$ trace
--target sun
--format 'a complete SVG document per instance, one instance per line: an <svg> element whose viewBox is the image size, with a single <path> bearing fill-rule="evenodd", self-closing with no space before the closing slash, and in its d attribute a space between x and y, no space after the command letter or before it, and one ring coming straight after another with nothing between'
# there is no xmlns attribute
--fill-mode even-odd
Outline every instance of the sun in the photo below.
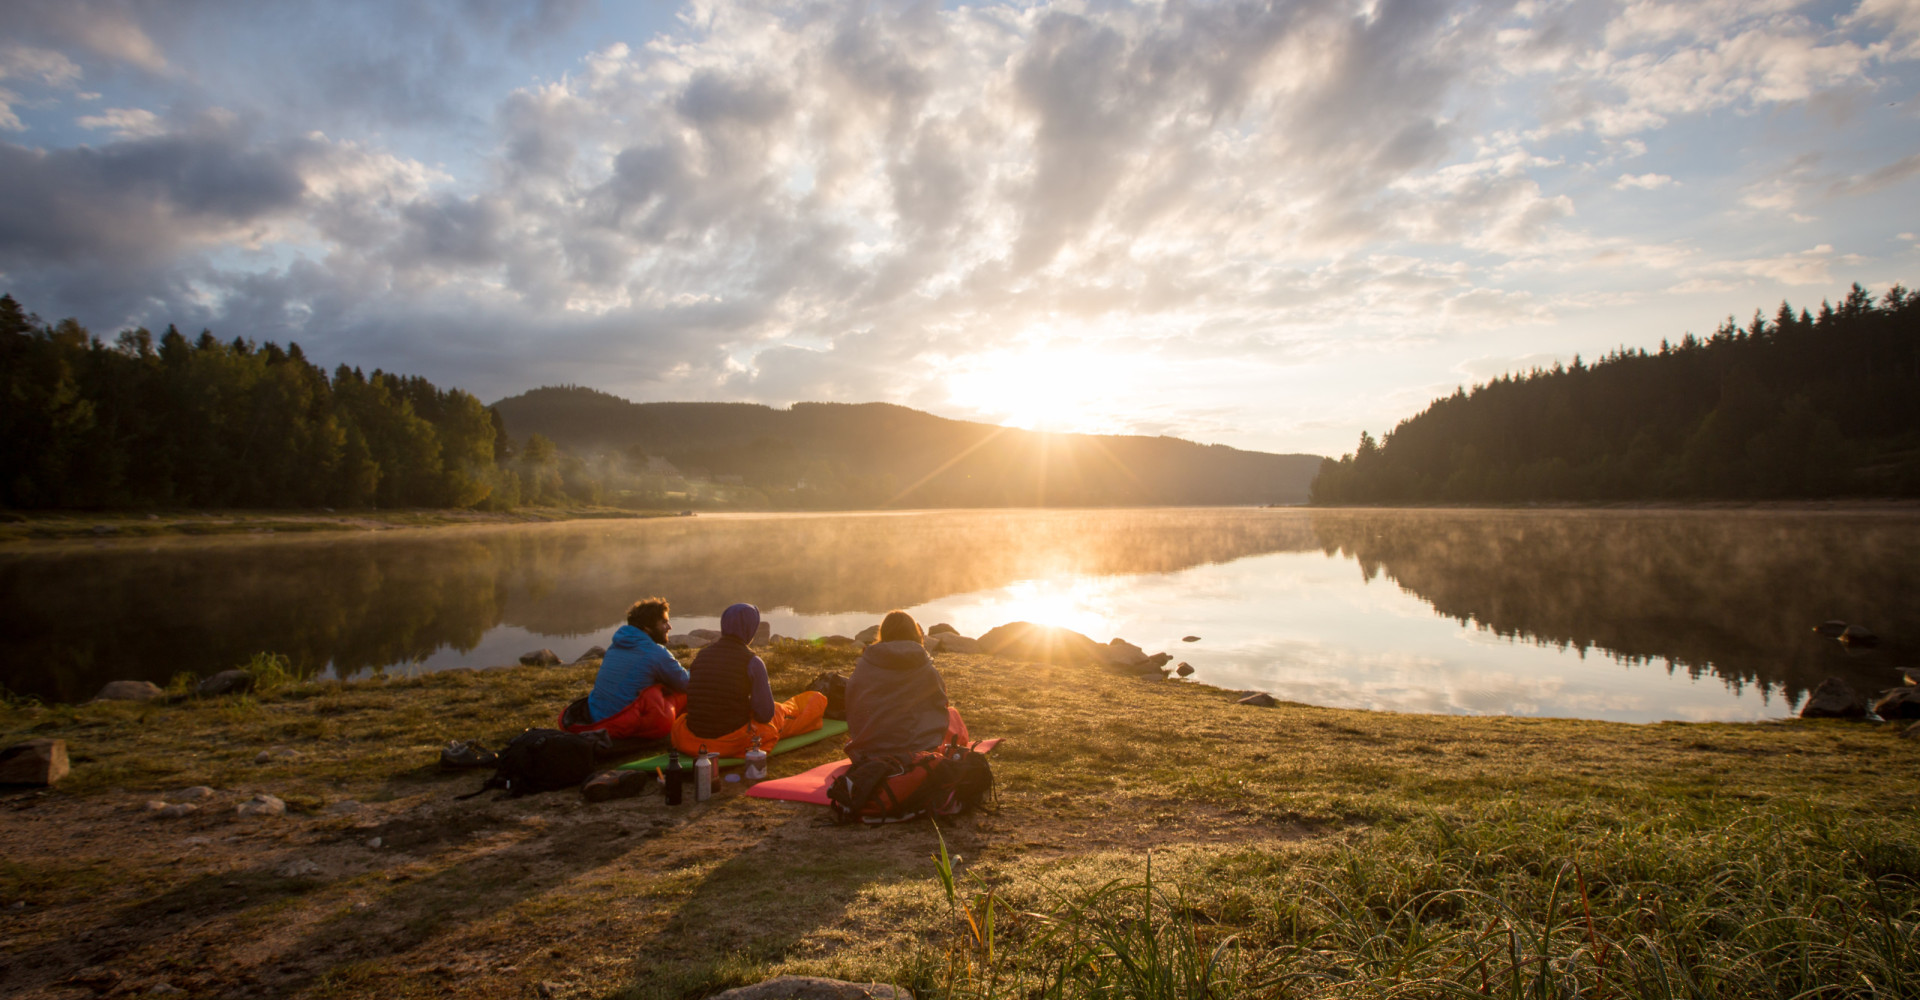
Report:
<svg viewBox="0 0 1920 1000"><path fill-rule="evenodd" d="M999 423L1030 430L1066 433L1113 433L1126 429L1129 416L1137 411L1139 388L1145 384L1144 359L1101 351L1095 345L1044 345L1012 350L996 350L964 359L946 382L950 403Z"/></svg>

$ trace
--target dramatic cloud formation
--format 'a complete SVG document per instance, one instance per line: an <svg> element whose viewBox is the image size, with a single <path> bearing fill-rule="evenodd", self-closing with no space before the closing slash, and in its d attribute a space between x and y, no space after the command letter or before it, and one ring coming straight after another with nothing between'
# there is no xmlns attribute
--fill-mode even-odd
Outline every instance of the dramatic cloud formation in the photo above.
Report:
<svg viewBox="0 0 1920 1000"><path fill-rule="evenodd" d="M639 12L574 3L485 2L347 6L335 12L130 1L19 4L0 74L0 285L46 316L75 315L99 331L166 323L302 344L315 358L411 371L494 398L545 383L578 382L640 399L889 400L950 415L1076 429L1169 433L1274 450L1340 451L1470 377L1710 327L1730 311L1918 277L1910 221L1920 188L1914 96L1920 8L1913 0L1449 3L1414 0L946 6L702 1Z"/></svg>

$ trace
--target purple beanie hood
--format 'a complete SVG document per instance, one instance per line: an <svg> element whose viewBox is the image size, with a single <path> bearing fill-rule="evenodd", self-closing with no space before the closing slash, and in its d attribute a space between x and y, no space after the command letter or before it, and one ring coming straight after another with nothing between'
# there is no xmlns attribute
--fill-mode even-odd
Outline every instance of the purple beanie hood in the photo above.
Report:
<svg viewBox="0 0 1920 1000"><path fill-rule="evenodd" d="M721 633L749 643L755 636L758 630L761 618L760 614L755 606L745 603L738 603L726 608L721 617Z"/></svg>

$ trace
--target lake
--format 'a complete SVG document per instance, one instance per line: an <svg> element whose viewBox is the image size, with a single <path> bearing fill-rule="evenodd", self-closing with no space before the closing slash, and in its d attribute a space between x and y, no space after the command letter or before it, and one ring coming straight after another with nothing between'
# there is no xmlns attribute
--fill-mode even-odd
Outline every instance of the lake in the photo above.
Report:
<svg viewBox="0 0 1920 1000"><path fill-rule="evenodd" d="M895 607L975 636L1013 619L1065 625L1103 642L1116 635L1194 666L1192 680L1311 704L1398 711L1574 717L1628 721L1761 719L1788 716L1821 679L1837 675L1864 692L1901 684L1897 667L1920 666L1920 513L1806 510L1403 511L1211 509L1021 510L748 515L108 544L93 549L17 547L0 554L0 680L10 691L63 702L88 698L108 680L214 673L267 649L341 677L510 664L522 653L548 646L568 660L607 640L633 599L656 594L672 601L675 632L711 626L733 601L756 603L778 635L852 635ZM1810 630L1830 618L1865 624L1884 637L1878 649L1856 652Z"/></svg>

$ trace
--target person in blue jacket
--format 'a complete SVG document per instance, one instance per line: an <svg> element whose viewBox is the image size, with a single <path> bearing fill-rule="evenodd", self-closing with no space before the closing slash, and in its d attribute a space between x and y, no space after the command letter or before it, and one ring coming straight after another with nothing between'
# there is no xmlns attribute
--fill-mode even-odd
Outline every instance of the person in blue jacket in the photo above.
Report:
<svg viewBox="0 0 1920 1000"><path fill-rule="evenodd" d="M627 624L617 629L601 662L587 705L593 728L605 728L614 738L657 738L667 735L676 717L684 711L690 674L665 647L670 632L669 603L659 597L648 597L632 605L627 614Z"/></svg>

